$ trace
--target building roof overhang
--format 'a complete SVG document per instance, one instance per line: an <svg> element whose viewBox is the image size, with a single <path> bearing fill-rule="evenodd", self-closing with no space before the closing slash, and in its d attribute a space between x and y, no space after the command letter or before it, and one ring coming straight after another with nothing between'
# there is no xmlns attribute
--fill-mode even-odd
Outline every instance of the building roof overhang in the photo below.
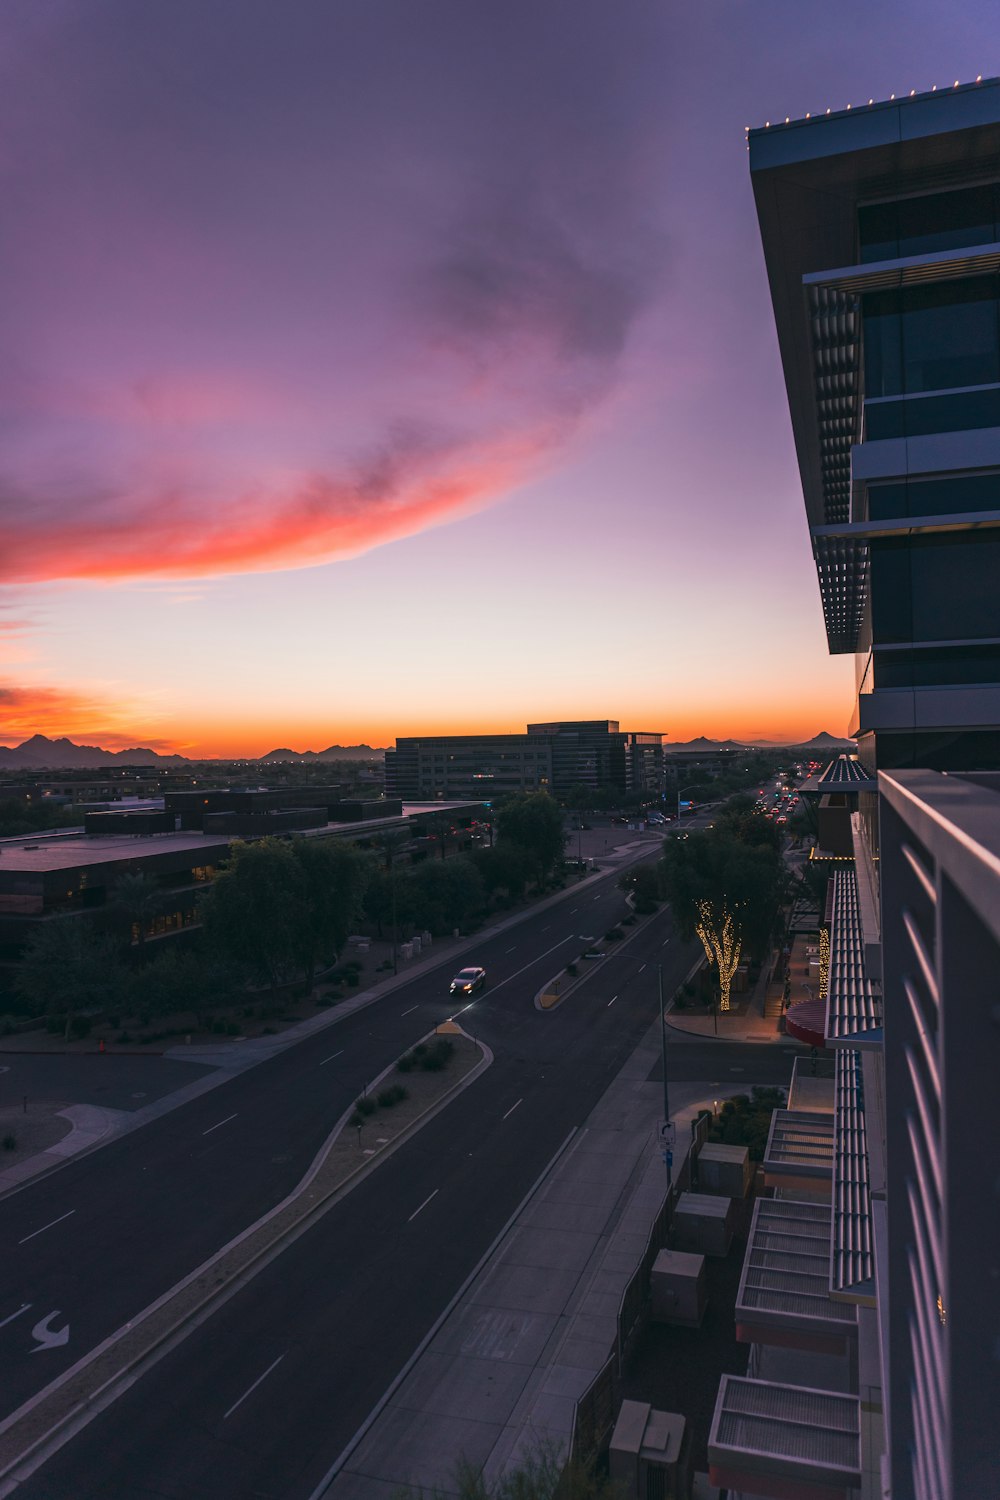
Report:
<svg viewBox="0 0 1000 1500"><path fill-rule="evenodd" d="M831 876L830 954L825 1033L827 1046L880 1046L883 1039L881 997L866 970L856 870L852 864L833 869Z"/></svg>
<svg viewBox="0 0 1000 1500"><path fill-rule="evenodd" d="M982 259L984 269L999 246L983 246L970 253L912 257L904 261L856 266L856 210L860 203L946 188L954 182L1000 175L1000 80L990 80L749 132L750 166L808 518L813 527L849 520L851 444L856 434L860 378L859 296L871 287L973 273Z"/></svg>

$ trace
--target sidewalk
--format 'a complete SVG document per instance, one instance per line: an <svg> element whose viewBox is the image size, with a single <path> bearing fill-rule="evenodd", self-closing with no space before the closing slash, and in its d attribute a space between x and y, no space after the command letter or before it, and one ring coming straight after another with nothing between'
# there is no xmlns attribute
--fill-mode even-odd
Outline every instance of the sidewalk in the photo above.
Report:
<svg viewBox="0 0 1000 1500"><path fill-rule="evenodd" d="M620 1300L644 1253L653 1219L666 1191L665 1168L653 1135L662 1099L660 1083L647 1081L660 1052L658 1023L652 1027L573 1139L538 1183L414 1355L369 1422L362 1428L310 1500L391 1500L403 1486L454 1497L456 1463L462 1458L482 1470L488 1484L542 1442L568 1447L577 1403L615 1350ZM678 1089L676 1170L680 1169L690 1138L690 1121L702 1103L698 1084Z"/></svg>
<svg viewBox="0 0 1000 1500"><path fill-rule="evenodd" d="M766 965L748 999L746 1011L742 1013L688 1016L671 1006L666 1017L668 1025L672 1030L690 1035L734 1042L783 1043L795 1042L779 1028L780 1017L763 1015L768 985L768 973Z"/></svg>

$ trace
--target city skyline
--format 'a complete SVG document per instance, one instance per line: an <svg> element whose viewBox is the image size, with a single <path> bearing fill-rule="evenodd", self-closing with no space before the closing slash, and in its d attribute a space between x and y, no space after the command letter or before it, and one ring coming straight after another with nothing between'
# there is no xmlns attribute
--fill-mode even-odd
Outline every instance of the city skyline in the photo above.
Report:
<svg viewBox="0 0 1000 1500"><path fill-rule="evenodd" d="M446 3L333 15L320 7L106 8L83 21L64 7L12 6L3 103L5 134L19 144L2 168L10 218L4 265L6 451L2 484L0 744L39 732L114 749L137 745L194 756L261 755L277 745L390 744L397 734L514 731L536 718L616 717L670 736L783 740L846 734L854 683L850 658L828 658L800 514L798 480L743 149L743 126L988 73L990 8L890 4L875 19L857 3L805 21L784 4L751 14L717 4L669 22L643 7L572 6L508 6L489 18ZM854 18L873 34L863 57L842 38Z"/></svg>

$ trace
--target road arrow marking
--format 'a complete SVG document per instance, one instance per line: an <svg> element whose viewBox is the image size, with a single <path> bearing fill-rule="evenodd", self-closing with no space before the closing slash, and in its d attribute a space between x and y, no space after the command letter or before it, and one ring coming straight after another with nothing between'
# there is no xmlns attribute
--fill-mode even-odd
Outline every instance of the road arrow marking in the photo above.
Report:
<svg viewBox="0 0 1000 1500"><path fill-rule="evenodd" d="M53 1330L48 1327L52 1320L60 1315L59 1310L55 1310L37 1323L31 1330L32 1337L38 1341L35 1348L29 1352L39 1352L44 1349L59 1347L68 1343L70 1326L68 1322L60 1331Z"/></svg>

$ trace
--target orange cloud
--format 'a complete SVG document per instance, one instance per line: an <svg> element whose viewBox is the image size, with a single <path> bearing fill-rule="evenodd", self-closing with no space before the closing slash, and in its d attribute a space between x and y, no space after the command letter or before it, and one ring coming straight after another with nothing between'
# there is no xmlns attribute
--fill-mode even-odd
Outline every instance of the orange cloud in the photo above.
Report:
<svg viewBox="0 0 1000 1500"><path fill-rule="evenodd" d="M37 733L53 738L68 737L78 743L95 744L110 750L138 747L155 749L167 754L173 750L173 742L130 733L125 726L135 711L134 705L106 703L97 696L45 686L17 685L0 687L0 744L14 745Z"/></svg>
<svg viewBox="0 0 1000 1500"><path fill-rule="evenodd" d="M0 569L7 582L65 579L107 580L142 577L181 578L299 568L347 558L483 507L524 481L553 449L563 432L559 422L541 428L448 451L433 450L408 433L374 458L356 475L346 479L320 475L290 478L287 485L218 501L199 497L196 486L122 498L119 503L72 507L76 516L50 510L40 523L28 507L9 528Z"/></svg>

